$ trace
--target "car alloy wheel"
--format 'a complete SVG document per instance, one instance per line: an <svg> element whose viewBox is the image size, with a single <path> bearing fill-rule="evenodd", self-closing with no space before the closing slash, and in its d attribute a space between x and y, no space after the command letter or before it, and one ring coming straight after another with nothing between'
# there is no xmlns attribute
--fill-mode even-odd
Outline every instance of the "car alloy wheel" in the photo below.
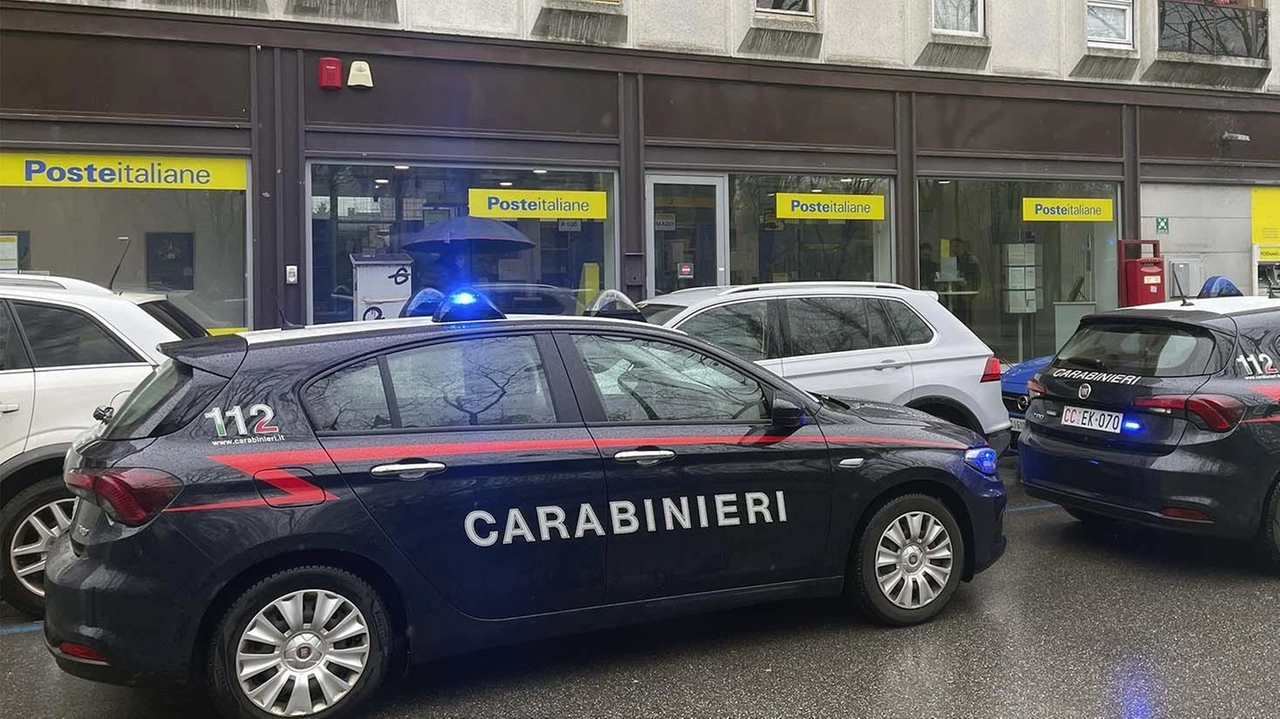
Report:
<svg viewBox="0 0 1280 719"><path fill-rule="evenodd" d="M928 512L914 511L903 514L889 524L882 534L877 545L875 565L876 578L883 596L901 609L916 610L927 606L937 599L947 585L953 569L954 559L950 535L941 521Z"/></svg>
<svg viewBox="0 0 1280 719"><path fill-rule="evenodd" d="M250 701L264 712L280 716L306 716L329 709L346 696L361 679L369 662L371 643L369 622L354 602L334 591L318 589L304 589L279 597L260 610L247 625L236 644L234 669L239 687Z"/></svg>
<svg viewBox="0 0 1280 719"><path fill-rule="evenodd" d="M75 508L75 498L63 498L46 503L38 507L20 522L13 534L8 551L10 567L21 587L37 597L44 598L44 576L47 557L54 540L70 527Z"/></svg>

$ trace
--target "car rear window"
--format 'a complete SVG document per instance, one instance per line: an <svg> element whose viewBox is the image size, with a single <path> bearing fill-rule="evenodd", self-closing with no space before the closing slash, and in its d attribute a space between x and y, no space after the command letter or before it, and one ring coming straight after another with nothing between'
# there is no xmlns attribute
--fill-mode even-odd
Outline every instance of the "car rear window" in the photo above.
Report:
<svg viewBox="0 0 1280 719"><path fill-rule="evenodd" d="M140 307L181 339L189 339L208 336L209 334L205 328L175 305L167 300L157 300L142 303Z"/></svg>
<svg viewBox="0 0 1280 719"><path fill-rule="evenodd" d="M1128 323L1097 323L1083 326L1068 342L1053 360L1053 367L1154 377L1181 377L1207 374L1215 353L1215 340L1210 332L1191 327L1172 325Z"/></svg>
<svg viewBox="0 0 1280 719"><path fill-rule="evenodd" d="M685 309L687 306L669 304L653 303L643 303L638 307L648 323L658 325L662 325Z"/></svg>
<svg viewBox="0 0 1280 719"><path fill-rule="evenodd" d="M163 436L183 428L198 416L227 383L226 379L169 359L159 367L133 391L107 422L102 438L111 440L134 439Z"/></svg>

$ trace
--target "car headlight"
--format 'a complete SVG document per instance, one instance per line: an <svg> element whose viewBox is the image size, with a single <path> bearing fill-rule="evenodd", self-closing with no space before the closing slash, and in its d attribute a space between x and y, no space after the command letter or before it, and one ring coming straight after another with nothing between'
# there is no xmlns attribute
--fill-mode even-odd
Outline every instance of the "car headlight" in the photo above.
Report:
<svg viewBox="0 0 1280 719"><path fill-rule="evenodd" d="M996 451L989 447L980 447L968 449L965 453L965 462L971 467L985 475L991 476L995 476L997 472L998 462L998 455Z"/></svg>

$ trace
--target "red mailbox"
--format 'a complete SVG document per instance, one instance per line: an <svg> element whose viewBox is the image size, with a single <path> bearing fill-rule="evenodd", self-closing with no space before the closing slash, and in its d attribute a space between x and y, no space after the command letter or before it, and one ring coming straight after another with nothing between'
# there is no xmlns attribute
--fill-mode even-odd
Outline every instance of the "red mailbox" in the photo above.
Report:
<svg viewBox="0 0 1280 719"><path fill-rule="evenodd" d="M1133 306L1157 303L1166 301L1165 265L1160 253L1159 241L1151 240L1121 240L1119 244L1120 256L1120 306ZM1150 248L1150 254L1147 254L1146 248Z"/></svg>
<svg viewBox="0 0 1280 719"><path fill-rule="evenodd" d="M1143 258L1126 260L1124 268L1126 305L1131 306L1158 303L1166 300L1165 283L1165 270L1163 260L1157 257L1145 257Z"/></svg>

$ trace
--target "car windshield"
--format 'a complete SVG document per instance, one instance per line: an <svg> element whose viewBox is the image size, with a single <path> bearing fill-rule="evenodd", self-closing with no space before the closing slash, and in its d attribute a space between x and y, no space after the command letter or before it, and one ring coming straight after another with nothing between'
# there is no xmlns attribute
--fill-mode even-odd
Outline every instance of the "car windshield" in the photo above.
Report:
<svg viewBox="0 0 1280 719"><path fill-rule="evenodd" d="M686 306L680 305L661 303L640 303L639 309L649 323L654 324L664 324L681 312L686 309Z"/></svg>
<svg viewBox="0 0 1280 719"><path fill-rule="evenodd" d="M1053 361L1054 368L1075 369L1154 377L1178 377L1205 374L1213 355L1215 341L1209 332L1194 328L1169 325L1126 323L1106 323L1083 326L1068 342Z"/></svg>

